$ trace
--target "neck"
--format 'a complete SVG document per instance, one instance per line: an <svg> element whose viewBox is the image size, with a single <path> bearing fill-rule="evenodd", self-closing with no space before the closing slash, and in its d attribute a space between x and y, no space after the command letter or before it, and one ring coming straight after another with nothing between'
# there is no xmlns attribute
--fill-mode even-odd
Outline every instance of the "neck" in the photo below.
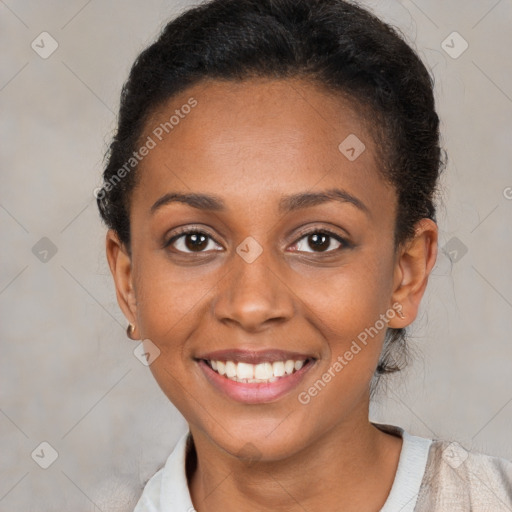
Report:
<svg viewBox="0 0 512 512"><path fill-rule="evenodd" d="M228 512L242 510L277 511L314 511L337 510L342 502L344 512L362 512L379 510L384 504L391 488L398 464L402 443L401 439L381 431L370 423L367 415L337 425L305 448L280 461L260 461L249 463L220 450L203 432L191 428L198 463L189 476L189 487L196 511L221 510Z"/></svg>

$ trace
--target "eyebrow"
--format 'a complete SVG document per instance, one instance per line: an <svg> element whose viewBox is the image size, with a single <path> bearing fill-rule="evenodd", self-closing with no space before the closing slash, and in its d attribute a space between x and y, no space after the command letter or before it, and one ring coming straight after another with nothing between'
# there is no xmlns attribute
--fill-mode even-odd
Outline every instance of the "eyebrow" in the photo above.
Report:
<svg viewBox="0 0 512 512"><path fill-rule="evenodd" d="M167 193L156 201L152 206L150 210L151 213L155 213L159 209L164 206L176 202L181 202L197 209L204 210L221 211L226 209L223 200L217 196L205 194L191 193Z"/></svg>
<svg viewBox="0 0 512 512"><path fill-rule="evenodd" d="M279 213L286 213L332 201L336 201L353 205L368 215L370 214L369 208L359 199L353 195L342 189L334 188L320 192L313 192L299 193L282 197L279 202ZM150 210L152 214L162 207L175 202L181 202L199 210L216 211L225 211L226 207L224 201L218 196L208 194L196 193L167 193L156 201L152 206Z"/></svg>
<svg viewBox="0 0 512 512"><path fill-rule="evenodd" d="M286 213L299 209L314 206L332 201L337 201L343 203L348 203L353 205L368 215L370 215L370 209L359 199L345 190L337 188L333 188L322 192L306 193L301 193L283 197L279 203L279 212Z"/></svg>

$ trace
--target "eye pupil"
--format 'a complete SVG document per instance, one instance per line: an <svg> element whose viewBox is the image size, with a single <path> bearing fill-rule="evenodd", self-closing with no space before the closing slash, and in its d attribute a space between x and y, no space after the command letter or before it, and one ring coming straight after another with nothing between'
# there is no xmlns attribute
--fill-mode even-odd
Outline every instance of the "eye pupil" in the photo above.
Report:
<svg viewBox="0 0 512 512"><path fill-rule="evenodd" d="M207 239L209 238L205 235L200 233L188 233L185 237L185 244L187 248L192 251L201 250L205 248L208 244Z"/></svg>
<svg viewBox="0 0 512 512"><path fill-rule="evenodd" d="M309 234L308 241L310 243L310 247L318 249L321 251L328 249L329 245L329 241L330 235L320 234L315 233L310 235ZM311 245L311 242L313 242L313 245Z"/></svg>

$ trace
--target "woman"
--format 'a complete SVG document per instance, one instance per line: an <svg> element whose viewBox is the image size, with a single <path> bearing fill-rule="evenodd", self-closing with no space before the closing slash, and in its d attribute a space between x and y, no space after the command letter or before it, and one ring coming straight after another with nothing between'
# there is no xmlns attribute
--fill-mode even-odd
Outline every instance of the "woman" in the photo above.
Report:
<svg viewBox="0 0 512 512"><path fill-rule="evenodd" d="M120 306L129 321L128 336L143 341L144 355L158 384L188 422L189 432L181 438L167 462L147 483L135 511L291 511L300 510L387 511L505 510L511 506L512 465L508 461L467 452L457 444L412 436L399 427L372 423L368 420L369 401L381 375L399 370L406 350L405 328L414 321L438 252L434 196L443 164L430 75L415 53L394 30L360 7L340 0L214 0L187 11L166 26L158 40L138 56L122 93L118 131L112 143L97 204L108 227L107 254Z"/></svg>

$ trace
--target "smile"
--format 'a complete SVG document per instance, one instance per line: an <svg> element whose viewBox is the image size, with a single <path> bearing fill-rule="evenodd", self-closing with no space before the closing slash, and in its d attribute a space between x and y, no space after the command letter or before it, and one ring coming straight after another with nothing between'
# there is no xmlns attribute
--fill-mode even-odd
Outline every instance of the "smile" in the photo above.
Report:
<svg viewBox="0 0 512 512"><path fill-rule="evenodd" d="M236 382L255 383L274 382L283 377L301 369L307 360L295 360L289 359L289 360L273 362L265 362L257 364L244 363L244 362L207 360L206 363L218 374Z"/></svg>
<svg viewBox="0 0 512 512"><path fill-rule="evenodd" d="M220 351L195 358L198 364L209 383L224 396L228 397L236 401L251 404L265 403L275 401L291 391L300 383L306 374L314 365L316 358L302 354L293 353L276 350L271 350L258 352L238 350Z"/></svg>

